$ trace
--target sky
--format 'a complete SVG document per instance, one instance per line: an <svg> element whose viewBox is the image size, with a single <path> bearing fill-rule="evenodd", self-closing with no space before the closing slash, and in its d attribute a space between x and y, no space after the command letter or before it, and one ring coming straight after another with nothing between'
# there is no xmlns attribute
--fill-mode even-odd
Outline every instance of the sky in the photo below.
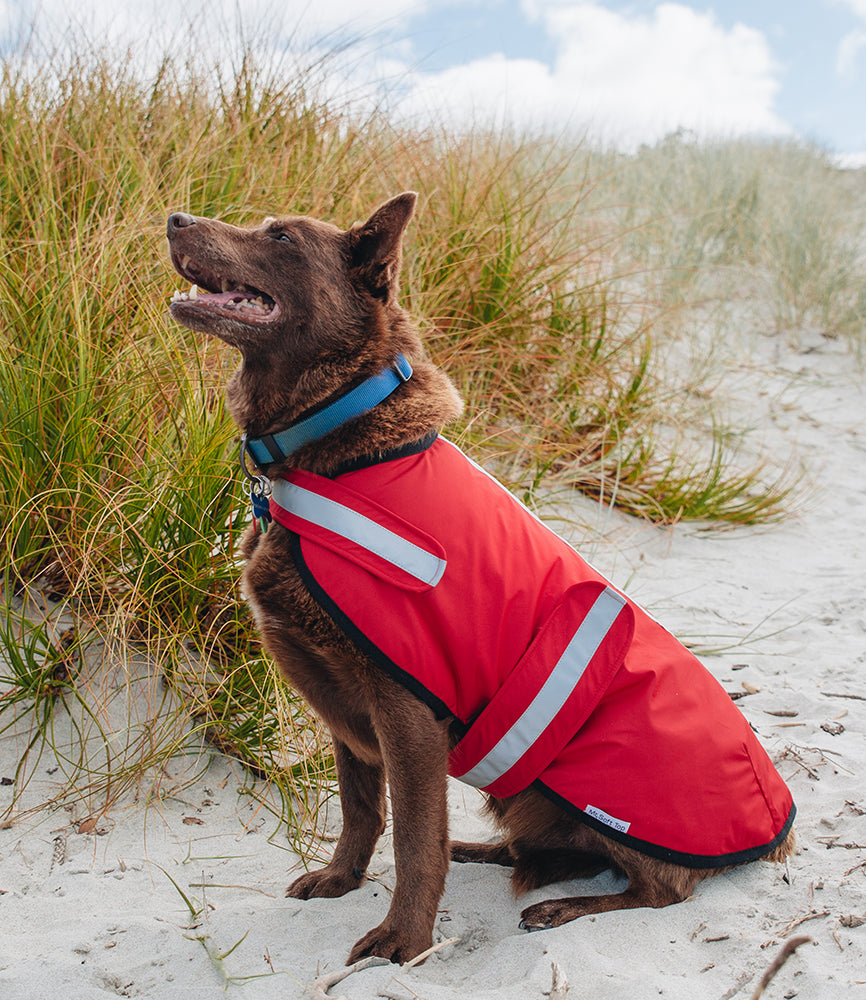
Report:
<svg viewBox="0 0 866 1000"><path fill-rule="evenodd" d="M211 0L199 9L188 3L139 0L0 0L0 48L9 53L20 41L24 29L35 23L40 37L63 33L71 15L89 38L195 46L199 56L233 50L241 33L261 48L263 56L304 59L328 50L327 89L334 98L376 99L396 118L466 127L476 123L576 133L628 151L681 129L702 138L747 135L799 137L866 163L866 0L676 0L378 0L374 3L338 0Z"/></svg>

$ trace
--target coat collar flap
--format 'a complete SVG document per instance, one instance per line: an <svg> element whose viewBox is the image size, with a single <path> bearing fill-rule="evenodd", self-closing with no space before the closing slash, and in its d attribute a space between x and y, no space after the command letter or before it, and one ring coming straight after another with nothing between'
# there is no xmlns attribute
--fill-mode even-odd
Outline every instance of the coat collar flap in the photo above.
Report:
<svg viewBox="0 0 866 1000"><path fill-rule="evenodd" d="M271 516L276 522L297 533L306 542L323 546L398 587L417 592L428 591L437 585L446 571L447 560L444 546L432 536L363 494L336 481L301 470L292 470L274 482L270 506Z"/></svg>

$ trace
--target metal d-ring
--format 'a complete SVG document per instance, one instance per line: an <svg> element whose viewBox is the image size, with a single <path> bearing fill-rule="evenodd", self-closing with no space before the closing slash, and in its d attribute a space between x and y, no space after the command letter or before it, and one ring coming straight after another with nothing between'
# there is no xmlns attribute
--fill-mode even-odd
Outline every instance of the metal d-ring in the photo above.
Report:
<svg viewBox="0 0 866 1000"><path fill-rule="evenodd" d="M249 471L246 460L248 434L244 432L241 439L239 458L240 466L246 480L247 491L251 499L255 496L260 497L270 496L271 492L270 480L262 474L254 475Z"/></svg>
<svg viewBox="0 0 866 1000"><path fill-rule="evenodd" d="M246 485L248 494L251 500L254 498L268 498L271 494L271 488L270 481L264 476L249 477Z"/></svg>

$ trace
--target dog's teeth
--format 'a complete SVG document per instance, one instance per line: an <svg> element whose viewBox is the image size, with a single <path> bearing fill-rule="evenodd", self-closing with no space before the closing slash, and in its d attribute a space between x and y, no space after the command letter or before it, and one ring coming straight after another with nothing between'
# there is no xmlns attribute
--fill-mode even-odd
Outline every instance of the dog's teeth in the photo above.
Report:
<svg viewBox="0 0 866 1000"><path fill-rule="evenodd" d="M228 299L221 304L221 308L239 311L255 311L266 315L272 312L275 307L273 302L266 302L261 293L254 299L244 297ZM199 299L206 294L196 284L192 284L188 292L177 290L172 294L171 303ZM229 291L246 292L245 286L233 286L223 280L221 283L223 292Z"/></svg>
<svg viewBox="0 0 866 1000"><path fill-rule="evenodd" d="M223 293L231 290L230 283L225 279L221 279L221 290Z"/></svg>
<svg viewBox="0 0 866 1000"><path fill-rule="evenodd" d="M188 255L184 255L181 261L181 268L186 269L192 259Z"/></svg>

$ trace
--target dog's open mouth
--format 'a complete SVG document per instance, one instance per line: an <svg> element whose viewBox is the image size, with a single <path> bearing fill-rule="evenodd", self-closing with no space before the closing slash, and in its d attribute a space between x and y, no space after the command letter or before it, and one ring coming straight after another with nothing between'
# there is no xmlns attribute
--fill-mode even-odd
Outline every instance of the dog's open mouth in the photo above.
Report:
<svg viewBox="0 0 866 1000"><path fill-rule="evenodd" d="M171 299L171 306L181 303L197 310L217 313L239 319L244 322L270 322L279 314L279 307L276 301L264 291L211 273L186 255L175 259L173 254L173 263L180 274L192 282L188 291L176 290Z"/></svg>

